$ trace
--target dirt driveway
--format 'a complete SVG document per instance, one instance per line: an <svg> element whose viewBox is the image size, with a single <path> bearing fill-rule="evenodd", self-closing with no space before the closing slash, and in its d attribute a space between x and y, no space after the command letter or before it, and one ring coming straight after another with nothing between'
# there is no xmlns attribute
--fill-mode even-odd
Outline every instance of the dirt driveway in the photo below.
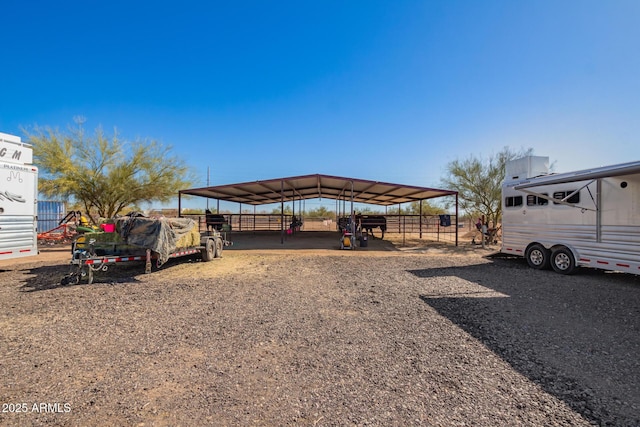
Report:
<svg viewBox="0 0 640 427"><path fill-rule="evenodd" d="M141 274L141 265L120 265L97 277L93 285L60 286L60 279L68 270L69 248L48 252L41 257L0 265L0 425L489 425L640 425L640 361L640 284L639 277L586 270L570 277L528 269L523 261L483 257L492 252L465 245L458 248L440 244L401 245L378 241L357 251L302 247L262 248L263 242L245 246L240 240L219 259L205 264L195 259L173 261L150 275Z"/></svg>

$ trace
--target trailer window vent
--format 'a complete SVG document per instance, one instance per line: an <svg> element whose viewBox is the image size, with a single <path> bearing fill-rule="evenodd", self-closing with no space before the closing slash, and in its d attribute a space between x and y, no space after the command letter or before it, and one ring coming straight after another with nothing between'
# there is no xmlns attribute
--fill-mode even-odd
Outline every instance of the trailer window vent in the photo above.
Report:
<svg viewBox="0 0 640 427"><path fill-rule="evenodd" d="M505 207L515 207L522 206L523 204L523 197L521 196L511 196L505 198Z"/></svg>
<svg viewBox="0 0 640 427"><path fill-rule="evenodd" d="M533 195L527 195L527 206L537 206L548 205L548 199L541 197ZM546 193L542 193L545 197L549 195Z"/></svg>
<svg viewBox="0 0 640 427"><path fill-rule="evenodd" d="M569 190L567 191L554 192L553 194L553 198L556 199L561 200L568 196L576 191L577 190ZM578 192L566 200L567 203L571 203L576 204L580 202L580 193ZM554 202L554 204L560 204L555 202Z"/></svg>

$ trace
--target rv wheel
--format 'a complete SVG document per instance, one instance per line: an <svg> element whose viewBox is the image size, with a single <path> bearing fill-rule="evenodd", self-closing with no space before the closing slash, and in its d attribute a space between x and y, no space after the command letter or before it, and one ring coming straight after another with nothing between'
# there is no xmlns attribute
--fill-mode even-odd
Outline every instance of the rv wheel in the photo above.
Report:
<svg viewBox="0 0 640 427"><path fill-rule="evenodd" d="M535 244L527 249L526 254L526 258L528 265L532 268L541 270L544 269L548 269L550 264L550 252L540 244Z"/></svg>
<svg viewBox="0 0 640 427"><path fill-rule="evenodd" d="M575 269L575 261L574 257L572 253L569 249L565 247L561 247L561 248L554 250L551 257L551 264L554 271L558 273L565 274L571 274Z"/></svg>

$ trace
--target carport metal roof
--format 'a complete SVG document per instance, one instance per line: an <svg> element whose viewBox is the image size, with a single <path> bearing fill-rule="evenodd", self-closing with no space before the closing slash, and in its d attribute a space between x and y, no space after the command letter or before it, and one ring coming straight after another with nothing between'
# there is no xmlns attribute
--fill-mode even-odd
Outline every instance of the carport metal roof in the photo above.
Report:
<svg viewBox="0 0 640 427"><path fill-rule="evenodd" d="M252 205L258 205L285 202L296 200L322 198L344 200L386 206L457 194L455 191L414 186L318 174L308 175L206 187L183 190L179 191L179 198L183 195L191 195Z"/></svg>

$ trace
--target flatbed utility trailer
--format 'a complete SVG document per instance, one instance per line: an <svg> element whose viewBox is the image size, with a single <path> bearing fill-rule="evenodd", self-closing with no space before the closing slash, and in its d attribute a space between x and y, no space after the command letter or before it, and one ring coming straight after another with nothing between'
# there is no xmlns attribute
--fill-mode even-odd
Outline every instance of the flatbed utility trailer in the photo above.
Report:
<svg viewBox="0 0 640 427"><path fill-rule="evenodd" d="M529 156L507 164L505 181L503 185L502 252L525 257L529 266L535 269L551 269L562 274L572 274L577 266L583 266L640 275L640 161L626 163L560 174L548 174L548 157Z"/></svg>
<svg viewBox="0 0 640 427"><path fill-rule="evenodd" d="M153 261L158 269L169 259L200 254L203 261L207 262L222 257L223 247L232 244L224 239L222 234L216 231L198 232L190 230L192 235L187 244L170 245L168 250L161 245L154 245L155 241L149 244L131 244L126 237L122 239L122 228L128 226L118 224L117 231L115 225L113 232L86 233L79 236L72 244L71 272L61 280L61 285L77 284L86 278L89 285L93 283L94 272L101 271L105 272L112 266L118 263L129 262L145 262L145 273L151 273ZM178 219L172 219L175 223ZM153 227L158 228L156 223Z"/></svg>

